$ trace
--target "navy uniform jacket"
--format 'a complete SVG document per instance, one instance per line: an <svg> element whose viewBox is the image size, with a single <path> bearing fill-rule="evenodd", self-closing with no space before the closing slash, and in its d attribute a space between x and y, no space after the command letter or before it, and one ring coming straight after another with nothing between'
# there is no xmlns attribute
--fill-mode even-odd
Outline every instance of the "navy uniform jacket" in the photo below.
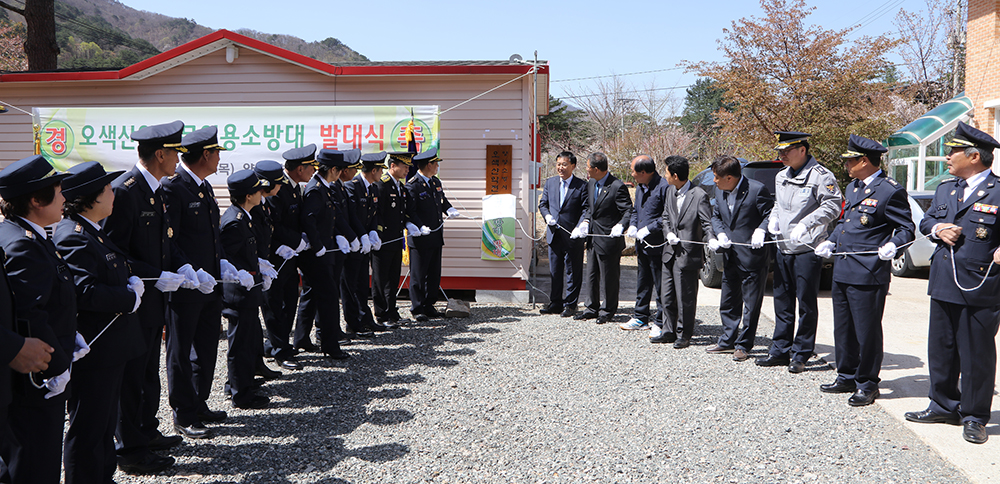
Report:
<svg viewBox="0 0 1000 484"><path fill-rule="evenodd" d="M443 214L452 206L445 195L440 179L435 176L430 177L426 183L418 172L406 182L405 188L409 195L407 214L411 222L418 227L425 226L432 230L430 234L413 238L413 247L418 249L442 247L444 243L443 232Z"/></svg>
<svg viewBox="0 0 1000 484"><path fill-rule="evenodd" d="M676 204L677 196L677 187L667 184L666 196L663 204L662 223L663 227L661 236L664 240L667 232L673 232L680 240L703 241L706 235L710 238L715 237L712 225L712 210L708 196L701 187L690 185L679 211ZM668 244L663 246L663 261L668 261L676 256L675 265L682 269L701 268L703 263L704 245L687 242L681 242L673 246Z"/></svg>
<svg viewBox="0 0 1000 484"><path fill-rule="evenodd" d="M195 269L202 269L217 279L220 279L220 260L226 257L221 244L220 227L220 211L211 188L206 181L204 188L198 184L186 170L179 168L175 175L163 180L163 189L168 215L175 241L180 249ZM196 290L181 290L173 294L173 301L184 300L206 301L217 297L218 287L214 293L206 295Z"/></svg>
<svg viewBox="0 0 1000 484"><path fill-rule="evenodd" d="M329 250L337 247L335 240L336 231L334 226L339 224L340 214L338 208L334 203L331 191L320 180L316 174L308 183L305 190L300 211L300 225L307 238L310 247L306 252L313 255L323 247Z"/></svg>
<svg viewBox="0 0 1000 484"><path fill-rule="evenodd" d="M336 206L339 214L335 222L336 235L343 235L349 243L363 234L359 231L363 228L360 224L358 214L351 209L351 205L350 196L340 179L330 183L330 195L334 205ZM336 243L330 248L337 248Z"/></svg>
<svg viewBox="0 0 1000 484"><path fill-rule="evenodd" d="M98 368L116 366L145 353L146 349L138 317L131 313L135 303L135 294L127 288L130 271L129 264L123 251L119 250L107 236L80 216L62 219L54 230L53 239L59 252L69 267L76 285L78 330L88 343L118 315L117 319L93 345L86 359L89 367Z"/></svg>
<svg viewBox="0 0 1000 484"><path fill-rule="evenodd" d="M283 186L276 195L266 197L265 202L270 209L271 222L272 226L271 247L272 254L281 244L293 249L297 248L302 238L302 231L299 212L302 200L297 183L293 182Z"/></svg>
<svg viewBox="0 0 1000 484"><path fill-rule="evenodd" d="M643 203L643 188L637 184L636 191L636 197L630 223L635 229L649 228L650 234L642 241L646 244L642 247L661 244L665 240L661 222L667 189L670 185L658 174L654 173L647 187L648 192Z"/></svg>
<svg viewBox="0 0 1000 484"><path fill-rule="evenodd" d="M35 231L22 218L6 219L0 225L0 245L6 254L5 265L11 287L18 301L17 310L18 327L17 332L23 336L39 338L54 348L47 370L41 372L42 378L47 378L61 374L69 368L75 346L76 320L76 299L73 278L69 268L58 254L54 244ZM20 386L15 384L14 388L16 392Z"/></svg>
<svg viewBox="0 0 1000 484"><path fill-rule="evenodd" d="M758 228L767 231L768 220L775 201L767 188L760 182L744 177L730 195L736 194L734 210L730 211L722 189L715 188L716 203L712 214L712 227L716 237L721 233L726 233L731 242L750 243L753 232ZM736 255L739 268L744 271L755 272L763 265L768 263L769 251L766 245L760 249L753 249L747 246L733 244L729 249L718 249Z"/></svg>
<svg viewBox="0 0 1000 484"><path fill-rule="evenodd" d="M586 202L586 182L576 176L572 176L562 206L560 206L560 184L563 179L559 176L547 178L538 208L543 217L551 215L562 229L547 226L546 242L552 247L565 250L572 244L582 244L584 239L569 239L570 233L580 222L584 213Z"/></svg>
<svg viewBox="0 0 1000 484"><path fill-rule="evenodd" d="M352 200L355 208L353 210L356 216L358 227L362 230L356 232L359 237L377 229L378 225L377 208L378 202L377 197L373 197L369 189L366 185L360 172L355 178L348 182L344 182L344 186Z"/></svg>
<svg viewBox="0 0 1000 484"><path fill-rule="evenodd" d="M998 215L1000 204L1000 188L997 176L990 173L963 203L959 204L957 199L959 195L956 178L946 180L939 185L931 205L920 223L921 233L930 234L936 223L954 223L962 228L962 232L954 247L954 260L958 282L965 288L973 288L982 282L1000 242ZM992 307L998 304L1000 293L1000 267L993 267L981 288L973 291L962 291L954 284L950 246L935 238L930 238L938 244L932 256L928 292L932 298L951 303L980 307Z"/></svg>
<svg viewBox="0 0 1000 484"><path fill-rule="evenodd" d="M0 265L0 306L0 362L3 366L0 370L0 408L4 408L11 402L11 381L12 371L7 368L12 360L17 356L24 344L24 337L14 332L16 317L16 308L14 296L4 267ZM0 247L0 260L6 260L6 255Z"/></svg>
<svg viewBox="0 0 1000 484"><path fill-rule="evenodd" d="M379 224L377 229L383 242L400 238L404 230L406 221L406 209L408 202L408 193L401 182L397 189L397 183L393 181L388 173L384 173L380 179L374 183L377 195L377 216Z"/></svg>
<svg viewBox="0 0 1000 484"><path fill-rule="evenodd" d="M253 275L255 284L262 282L262 277L259 271L258 259L259 255L256 238L257 232L256 225L243 209L235 205L231 205L221 217L222 228L221 233L223 247L229 262L238 270L245 270ZM223 283L224 316L236 316L229 310L238 308L247 297L258 298L257 305L261 296L261 286L255 286L248 290L236 283Z"/></svg>
<svg viewBox="0 0 1000 484"><path fill-rule="evenodd" d="M114 245L125 254L129 261L132 273L142 278L157 278L162 271L174 271L189 262L176 246L174 229L170 228L169 217L164 200L152 191L137 166L123 174L110 184L115 195L112 214L102 222L103 230ZM165 314L168 295L154 288L156 281L146 281L146 289L143 299L143 311L147 309L158 314ZM145 325L162 324L162 318L158 321L139 321Z"/></svg>
<svg viewBox="0 0 1000 484"><path fill-rule="evenodd" d="M608 173L606 182L595 202L596 179L590 179L587 184L586 206L583 218L589 221L589 233L599 235L609 235L613 227L619 224L627 228L631 220L633 205L628 189L623 182L612 175ZM625 246L624 237L611 238L607 237L587 237L587 244L588 248L592 244L598 254L603 255L620 255Z"/></svg>
<svg viewBox="0 0 1000 484"><path fill-rule="evenodd" d="M271 247L273 227L272 219L269 206L263 203L252 208L250 212L252 217L253 226L256 239L256 245L259 258L267 259L273 251ZM220 223L225 227L225 220ZM275 245L274 249L278 248Z"/></svg>
<svg viewBox="0 0 1000 484"><path fill-rule="evenodd" d="M848 252L873 251L891 241L899 247L913 240L914 228L906 190L893 179L885 176L884 172L867 187L861 188L863 182L856 180L847 186L843 217L828 240L835 244L834 252ZM879 259L877 254L837 256L834 263L833 280L839 283L859 285L878 285L889 284L891 277L890 262Z"/></svg>

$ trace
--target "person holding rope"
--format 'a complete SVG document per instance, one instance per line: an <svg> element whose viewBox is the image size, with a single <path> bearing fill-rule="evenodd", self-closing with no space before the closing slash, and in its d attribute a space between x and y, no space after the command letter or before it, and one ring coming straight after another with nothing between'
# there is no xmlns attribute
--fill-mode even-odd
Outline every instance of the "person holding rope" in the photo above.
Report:
<svg viewBox="0 0 1000 484"><path fill-rule="evenodd" d="M372 248L372 298L374 315L378 323L388 326L397 326L402 323L411 321L400 318L397 308L397 294L401 273L402 251L404 246L403 231L407 224L406 209L408 202L408 192L402 187L411 164L412 154L407 152L391 152L385 162L386 171L373 185L377 199L378 224L377 231L382 244L379 248Z"/></svg>
<svg viewBox="0 0 1000 484"><path fill-rule="evenodd" d="M930 306L928 337L928 366L930 381L930 405L925 411L904 413L907 420L920 423L962 423L964 440L981 445L989 439L984 426L990 421L996 366L996 337L1000 320L1000 269L994 267L1000 260L1000 183L990 169L994 152L1000 145L993 137L964 123L959 123L953 140L945 143L951 150L946 159L949 173L956 178L943 181L937 188L931 206L920 223L920 230L937 243L932 259L928 287Z"/></svg>
<svg viewBox="0 0 1000 484"><path fill-rule="evenodd" d="M110 183L125 171L107 173L98 162L91 161L75 165L68 172L72 175L63 180L63 193L66 198L63 208L64 217L54 229L53 242L68 267L76 285L78 330L92 351L73 363L71 374L73 384L70 388L68 402L69 424L65 438L65 483L70 484L111 482L117 466L114 434L118 421L119 394L126 363L148 351L136 312L140 306L145 287L138 276L133 275L125 253L115 246L98 224L112 213L114 196ZM173 462L173 458L164 458L162 466Z"/></svg>
<svg viewBox="0 0 1000 484"><path fill-rule="evenodd" d="M573 175L577 165L577 158L572 152L564 151L557 156L555 168L558 174L546 180L538 208L548 227L546 237L548 247L549 265L551 280L548 305L540 310L540 314L559 314L563 317L571 317L577 315L579 298L583 277L584 240L570 238L570 233L581 221L586 202L586 182Z"/></svg>
<svg viewBox="0 0 1000 484"><path fill-rule="evenodd" d="M668 185L657 172L654 160L649 155L638 155L631 162L632 175L637 184L636 194L627 235L636 239L635 247L637 258L637 291L633 317L628 321L619 325L621 330L647 330L653 327L659 327L663 314L663 309L660 303L661 291L661 269L664 235L661 222L666 192ZM650 309L653 301L657 303L657 310L654 315ZM654 292L658 298L653 298Z"/></svg>
<svg viewBox="0 0 1000 484"><path fill-rule="evenodd" d="M831 294L834 313L834 331L837 378L833 383L820 385L820 391L828 393L854 393L847 399L850 406L869 406L879 395L879 375L883 354L882 318L891 277L890 261L902 251L901 247L913 240L914 227L905 188L879 169L882 154L888 150L878 142L852 134L849 139L847 152L842 155L847 173L856 180L847 187L844 215L828 240L818 245L814 252L819 258L828 258L836 253Z"/></svg>

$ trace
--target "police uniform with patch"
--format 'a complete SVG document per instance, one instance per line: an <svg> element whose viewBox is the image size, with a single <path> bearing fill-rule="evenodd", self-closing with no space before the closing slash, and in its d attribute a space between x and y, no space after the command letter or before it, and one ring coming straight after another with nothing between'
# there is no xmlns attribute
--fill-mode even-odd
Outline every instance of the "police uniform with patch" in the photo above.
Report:
<svg viewBox="0 0 1000 484"><path fill-rule="evenodd" d="M145 353L146 346L137 316L134 312L137 295L129 289L130 266L125 255L96 224L77 213L61 220L54 229L53 241L70 270L76 287L78 331L91 346L90 352L72 365L71 376L72 387L67 404L70 423L66 433L64 468L67 483L77 484L90 482L100 484L112 481L117 465L114 434L118 420L119 395L125 363ZM123 171L108 173L96 162L86 162L74 166L68 171L72 175L63 181L63 195L70 201L78 197L99 193ZM106 328L98 340L93 339Z"/></svg>
<svg viewBox="0 0 1000 484"><path fill-rule="evenodd" d="M953 247L933 236L937 246L932 256L927 293L931 296L928 342L928 365L930 381L930 412L956 421L961 419L969 432L970 422L984 427L990 420L996 368L996 336L1000 319L1000 267L991 266L995 252L1000 245L1000 184L997 176L986 167L985 176L966 197L966 180L955 178L943 181L937 188L931 206L920 223L920 232L930 235L938 223L954 224L961 227L961 234ZM985 133L960 122L953 140L945 145L955 148L974 147L991 151L1000 148L1000 143ZM921 422L931 421L927 417L908 413L906 419Z"/></svg>
<svg viewBox="0 0 1000 484"><path fill-rule="evenodd" d="M258 229L250 213L233 203L221 217L221 241L228 261L238 270L248 271L253 277L254 285L248 289L237 283L223 282L223 315L228 321L227 337L228 341L227 366L228 372L227 390L232 397L233 405L240 408L265 408L269 398L257 394L254 379L256 366L263 353L261 344L263 337L258 313L262 300L262 276L259 271L257 239ZM236 196L249 195L268 188L270 182L260 179L253 170L240 170L229 176L227 182L230 193Z"/></svg>
<svg viewBox="0 0 1000 484"><path fill-rule="evenodd" d="M115 196L112 214L102 222L102 227L110 241L128 257L132 272L142 278L158 278L163 271L175 271L188 262L174 242L175 231L170 225L160 181L150 174L140 162L110 183ZM141 357L126 362L121 386L119 423L116 433L119 461L125 465L158 459L164 466L164 458L152 453L148 448L149 440L162 441L163 436L158 429L160 421L155 417L159 409L161 392L160 371L160 352L169 296L155 287L156 280L147 280L140 308L136 311L146 351ZM149 126L133 132L130 139L147 148L181 150L184 122L176 121L172 123Z"/></svg>
<svg viewBox="0 0 1000 484"><path fill-rule="evenodd" d="M431 318L441 315L433 306L440 291L443 238L443 215L452 207L445 194L439 178L435 176L427 178L418 172L407 181L405 187L409 195L407 214L409 221L418 227L426 226L432 231L428 234L412 238L412 245L410 253L410 278L409 289L411 300L411 312L414 316L423 315ZM419 166L423 163L440 161L436 148L418 154L413 157L413 163Z"/></svg>
<svg viewBox="0 0 1000 484"><path fill-rule="evenodd" d="M371 335L376 326L370 309L367 305L369 280L368 274L369 256L359 250L345 255L344 269L340 280L344 314L348 334ZM360 169L363 165L361 150L350 150L345 152L345 157L352 164L348 167L359 169L358 174L349 181L338 180L334 185L339 184L346 196L345 200L352 230L358 239L368 234L377 227L374 204L370 197Z"/></svg>
<svg viewBox="0 0 1000 484"><path fill-rule="evenodd" d="M412 153L390 153L386 163L386 170L380 179L373 184L377 199L378 223L377 230L383 243L380 249L372 252L372 299L375 317L378 322L394 324L400 321L400 316L397 310L396 299L401 273L402 251L404 247L403 232L407 221L406 212L408 193L401 181L392 179L388 171L391 162L401 162L410 167Z"/></svg>
<svg viewBox="0 0 1000 484"><path fill-rule="evenodd" d="M798 171L788 167L778 172L775 177L775 203L770 215L771 220L777 220L781 233L775 258L774 286L775 329L768 359L757 361L767 366L792 363L803 364L813 355L818 317L818 295L822 261L812 250L827 237L828 225L840 215L842 196L834 175L818 163L815 157L809 156ZM791 131L775 133L778 140L775 150L793 148L807 142L809 134ZM804 243L794 242L789 238L797 225L805 225L807 229ZM796 301L799 307L798 330L796 331Z"/></svg>
<svg viewBox="0 0 1000 484"><path fill-rule="evenodd" d="M891 277L890 261L880 259L876 251L890 242L897 248L913 240L914 227L905 188L879 170L865 179L852 181L845 190L846 200L843 217L828 239L837 253L866 252L871 253L836 256L833 269L833 284L831 290L834 314L835 355L838 375L835 384L821 387L824 391L850 392L855 389L859 392L849 403L856 406L871 403L878 395L879 374L883 355L882 317ZM856 159L865 156L873 166L878 167L882 154L888 150L875 141L852 134L849 139L848 151L841 156L846 159ZM902 253L905 249L897 249L896 254Z"/></svg>
<svg viewBox="0 0 1000 484"><path fill-rule="evenodd" d="M57 483L60 479L64 419L68 394L72 390L71 384L61 393L49 399L43 398L50 390L40 386L44 379L58 376L70 369L77 327L75 286L71 272L43 228L20 217L9 217L0 224L0 246L6 254L4 262L11 288L18 299L16 332L24 337L34 337L42 340L54 349L46 370L28 375L12 373L12 401L8 408L9 438L0 443L0 457L7 466L0 479L6 482L34 482ZM0 197L9 200L26 195L61 181L67 174L58 172L39 154L12 163L0 173Z"/></svg>

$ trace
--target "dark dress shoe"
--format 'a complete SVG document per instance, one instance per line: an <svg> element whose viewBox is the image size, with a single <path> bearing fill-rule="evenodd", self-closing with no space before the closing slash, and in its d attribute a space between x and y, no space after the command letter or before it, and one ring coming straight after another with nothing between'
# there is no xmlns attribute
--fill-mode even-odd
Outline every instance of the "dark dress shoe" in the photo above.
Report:
<svg viewBox="0 0 1000 484"><path fill-rule="evenodd" d="M732 359L733 361L740 362L746 361L750 356L745 350L737 348L734 352Z"/></svg>
<svg viewBox="0 0 1000 484"><path fill-rule="evenodd" d="M795 374L801 373L805 370L805 365L803 362L795 360L790 362L788 368L788 372Z"/></svg>
<svg viewBox="0 0 1000 484"><path fill-rule="evenodd" d="M425 322L429 321L429 317L427 315L421 314L417 313L419 314L414 315L415 320L418 322Z"/></svg>
<svg viewBox="0 0 1000 484"><path fill-rule="evenodd" d="M234 407L242 409L263 409L269 407L269 398L262 395L253 395L250 397L238 400L234 399L233 404Z"/></svg>
<svg viewBox="0 0 1000 484"><path fill-rule="evenodd" d="M706 349L706 353L713 354L721 354L734 353L736 348L731 348L718 345L715 345Z"/></svg>
<svg viewBox="0 0 1000 484"><path fill-rule="evenodd" d="M170 467L175 463L175 459L169 456L165 457L150 452L140 460L133 462L125 462L119 461L118 466L121 471L128 474L151 474L160 472Z"/></svg>
<svg viewBox="0 0 1000 484"><path fill-rule="evenodd" d="M275 361L278 366L284 369L289 370L301 370L302 368L301 364L296 361L289 359L282 360L276 358Z"/></svg>
<svg viewBox="0 0 1000 484"><path fill-rule="evenodd" d="M151 450L166 450L176 446L183 442L183 438L178 435L165 436L157 431L157 436L148 441L147 448Z"/></svg>
<svg viewBox="0 0 1000 484"><path fill-rule="evenodd" d="M429 318L433 319L437 319L446 318L445 313L441 312L434 308L431 308L426 314Z"/></svg>
<svg viewBox="0 0 1000 484"><path fill-rule="evenodd" d="M390 331L398 328L399 326L393 323L389 322L379 322L377 321L371 324L371 328L373 331L380 332Z"/></svg>
<svg viewBox="0 0 1000 484"><path fill-rule="evenodd" d="M573 307L565 307L561 313L561 317L565 318L574 316L578 313L577 308Z"/></svg>
<svg viewBox="0 0 1000 484"><path fill-rule="evenodd" d="M608 323L610 320L610 316L602 315L604 316L598 316L596 322L596 324L600 325Z"/></svg>
<svg viewBox="0 0 1000 484"><path fill-rule="evenodd" d="M558 314L562 311L561 310L559 306L547 306L539 310L540 315L541 314Z"/></svg>
<svg viewBox="0 0 1000 484"><path fill-rule="evenodd" d="M350 358L350 355L348 353L341 351L336 352L324 353L324 358L335 360L345 360Z"/></svg>
<svg viewBox="0 0 1000 484"><path fill-rule="evenodd" d="M666 343L674 343L678 341L675 333L667 332L662 332L657 336L649 339L651 343L655 343L659 344Z"/></svg>
<svg viewBox="0 0 1000 484"><path fill-rule="evenodd" d="M690 339L684 338L680 338L675 341L673 345L674 350L675 349L682 349L686 348L690 346Z"/></svg>
<svg viewBox="0 0 1000 484"><path fill-rule="evenodd" d="M585 311L581 313L574 316L574 320L583 320L594 319L598 318L598 313L591 311Z"/></svg>
<svg viewBox="0 0 1000 484"><path fill-rule="evenodd" d="M872 404L880 394L878 388L870 390L857 389L855 393L848 399L848 404L855 407L866 406Z"/></svg>
<svg viewBox="0 0 1000 484"><path fill-rule="evenodd" d="M202 423L198 422L188 426L182 426L179 424L174 424L174 429L181 435L186 438L193 439L205 439L213 437L211 429L206 428Z"/></svg>
<svg viewBox="0 0 1000 484"><path fill-rule="evenodd" d="M320 348L315 345L311 343L307 343L297 347L300 352L311 353L321 353Z"/></svg>
<svg viewBox="0 0 1000 484"><path fill-rule="evenodd" d="M838 394L845 393L853 393L856 389L856 385L852 382L843 381L838 379L838 380L831 384L824 384L820 385L821 392Z"/></svg>
<svg viewBox="0 0 1000 484"><path fill-rule="evenodd" d="M952 425L956 425L960 424L960 419L954 415L946 415L937 413L928 408L927 410L916 412L906 412L904 415L905 419L912 422L923 423L947 423Z"/></svg>
<svg viewBox="0 0 1000 484"><path fill-rule="evenodd" d="M198 419L202 422L221 422L227 419L227 413L221 410L215 411L210 410L206 409L198 412L197 415Z"/></svg>
<svg viewBox="0 0 1000 484"><path fill-rule="evenodd" d="M266 364L259 362L257 365L255 373L256 376L260 376L266 380L273 380L278 378L282 376L282 372L274 370L266 366Z"/></svg>
<svg viewBox="0 0 1000 484"><path fill-rule="evenodd" d="M966 421L963 425L963 438L970 443L981 444L987 442L988 436L984 426L978 422L974 421Z"/></svg>
<svg viewBox="0 0 1000 484"><path fill-rule="evenodd" d="M789 356L779 356L769 355L768 357L764 358L757 359L754 363L758 366L765 367L769 367L782 366L789 365L790 361Z"/></svg>
<svg viewBox="0 0 1000 484"><path fill-rule="evenodd" d="M372 331L367 329L363 329L359 330L348 329L347 334L350 338L354 338L358 337L363 338L374 338L376 334Z"/></svg>

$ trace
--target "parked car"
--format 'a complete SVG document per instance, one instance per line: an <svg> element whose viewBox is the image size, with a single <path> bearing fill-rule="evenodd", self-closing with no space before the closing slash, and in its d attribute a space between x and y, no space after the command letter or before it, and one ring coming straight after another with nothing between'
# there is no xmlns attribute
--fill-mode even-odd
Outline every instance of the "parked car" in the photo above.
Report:
<svg viewBox="0 0 1000 484"><path fill-rule="evenodd" d="M930 265L930 259L936 246L929 238L924 238L908 246L901 256L892 260L891 271L893 275L903 277L911 277L921 272ZM919 230L919 224L933 200L934 192L910 192L908 199L913 221L916 227L915 237L921 237Z"/></svg>

